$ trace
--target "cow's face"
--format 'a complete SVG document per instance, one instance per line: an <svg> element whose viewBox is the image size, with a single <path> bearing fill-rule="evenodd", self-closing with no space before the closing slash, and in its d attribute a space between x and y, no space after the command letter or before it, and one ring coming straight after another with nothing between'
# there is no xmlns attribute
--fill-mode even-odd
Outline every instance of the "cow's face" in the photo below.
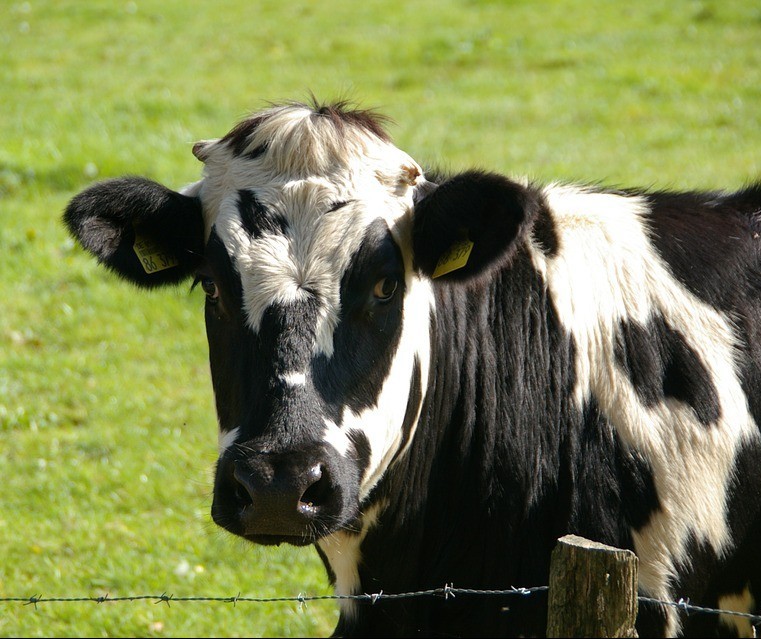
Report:
<svg viewBox="0 0 761 639"><path fill-rule="evenodd" d="M336 107L290 105L272 108L243 122L222 139L195 145L194 153L204 164L203 178L179 194L144 178L115 179L94 185L73 199L64 216L72 234L105 265L142 287L176 283L192 276L206 295L206 322L212 378L219 420L219 451L212 510L216 523L254 542L307 544L341 529L358 530L362 508L381 477L411 445L423 405L431 362L431 318L434 311L433 280L439 258L464 237L472 241L468 263L436 280L474 280L490 264L505 263L515 239L536 215L536 203L526 200L526 190L502 177L477 173L459 175L436 187L426 180L418 164L390 142L378 119L365 112Z"/></svg>
<svg viewBox="0 0 761 639"><path fill-rule="evenodd" d="M192 188L202 205L206 230L205 260L195 275L206 296L206 323L213 383L219 419L220 447L212 511L216 523L255 542L304 544L352 523L360 506L386 468L410 441L419 414L429 358L430 284L414 274L411 250L411 213L415 191L425 182L419 165L376 133L370 121L359 120L351 127L334 113L287 107L272 110L218 141L196 145L195 153L205 164L203 180Z"/></svg>

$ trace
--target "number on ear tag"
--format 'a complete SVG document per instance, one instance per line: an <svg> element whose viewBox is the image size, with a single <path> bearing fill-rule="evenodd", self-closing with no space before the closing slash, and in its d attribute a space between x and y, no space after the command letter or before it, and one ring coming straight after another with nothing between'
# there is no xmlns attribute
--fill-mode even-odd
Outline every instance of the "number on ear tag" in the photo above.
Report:
<svg viewBox="0 0 761 639"><path fill-rule="evenodd" d="M432 277L436 278L465 266L467 262L474 244L469 240L465 239L456 242L441 256L433 273Z"/></svg>
<svg viewBox="0 0 761 639"><path fill-rule="evenodd" d="M161 250L156 244L147 238L136 234L133 248L140 261L143 268L147 274L151 274L160 271L179 265L179 260L174 256Z"/></svg>

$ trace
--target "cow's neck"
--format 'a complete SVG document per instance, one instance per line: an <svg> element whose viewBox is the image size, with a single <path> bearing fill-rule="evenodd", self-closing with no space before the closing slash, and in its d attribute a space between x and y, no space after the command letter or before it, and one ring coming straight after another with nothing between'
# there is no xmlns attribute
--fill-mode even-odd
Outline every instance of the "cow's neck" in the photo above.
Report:
<svg viewBox="0 0 761 639"><path fill-rule="evenodd" d="M409 451L392 466L375 489L359 535L341 533L320 547L338 594L395 593L446 586L502 588L506 584L537 585L523 567L506 561L525 551L532 554L532 571L537 575L547 570L538 557L548 556L555 536L537 540L534 526L517 526L531 520L531 504L547 497L539 494L539 484L560 473L559 453L564 435L560 424L563 396L569 397L573 380L558 378L558 371L570 371L571 340L560 330L540 278L520 257L513 269L484 289L442 288L437 295L437 313L433 319L431 369L420 420ZM374 614L363 604L341 601L343 623L352 623L357 615ZM512 296L511 289L529 286L537 291L532 296ZM483 548L506 548L502 556L484 556ZM538 459L555 460L538 468Z"/></svg>
<svg viewBox="0 0 761 639"><path fill-rule="evenodd" d="M560 416L573 383L571 372L563 379L558 371L571 371L572 340L560 329L540 278L520 253L513 267L486 287L471 289L444 287L438 292L436 316L433 321L431 372L421 417L409 452L390 469L376 493L388 503L361 546L365 569L361 574L363 588L418 588L427 579L426 587L442 586L459 575L439 573L438 562L444 552L450 569L458 563L452 559L460 556L462 573L483 579L490 572L507 578L513 569L489 558L483 563L483 548L531 543L517 524L526 521L528 508L546 497L539 488L555 482L560 471L559 453L565 435ZM397 558L392 566L407 565L410 569L384 575L384 559L389 554L407 556L403 565ZM365 561L369 556L380 558L372 568ZM524 295L512 295L513 288L523 290ZM536 292L525 296L526 286Z"/></svg>

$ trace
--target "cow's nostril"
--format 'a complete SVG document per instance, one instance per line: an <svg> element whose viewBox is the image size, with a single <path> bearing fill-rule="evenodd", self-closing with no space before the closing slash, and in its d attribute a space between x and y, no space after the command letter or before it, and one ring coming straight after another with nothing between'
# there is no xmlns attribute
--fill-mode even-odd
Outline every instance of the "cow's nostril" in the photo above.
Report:
<svg viewBox="0 0 761 639"><path fill-rule="evenodd" d="M240 508L245 508L253 503L252 497L254 488L251 482L251 475L243 469L236 463L234 465L231 479L234 486L234 499Z"/></svg>
<svg viewBox="0 0 761 639"><path fill-rule="evenodd" d="M330 491L330 487L328 478L323 465L315 465L309 472L309 479L312 483L305 490L299 500L298 506L298 510L305 513L312 513L318 510L328 499Z"/></svg>
<svg viewBox="0 0 761 639"><path fill-rule="evenodd" d="M235 487L235 499L239 506L244 508L252 504L253 502L251 495L247 487L242 484L238 482Z"/></svg>

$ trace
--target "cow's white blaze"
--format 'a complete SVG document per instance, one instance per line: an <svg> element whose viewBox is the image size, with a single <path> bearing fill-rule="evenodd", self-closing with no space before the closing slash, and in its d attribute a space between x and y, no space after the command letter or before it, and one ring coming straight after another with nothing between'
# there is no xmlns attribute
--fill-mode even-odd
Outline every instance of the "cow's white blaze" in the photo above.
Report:
<svg viewBox="0 0 761 639"><path fill-rule="evenodd" d="M643 215L648 208L644 199L586 191L574 187L551 185L544 190L558 235L559 253L550 259L538 248L532 249L532 261L544 277L563 326L573 334L577 350L575 401L580 407L593 397L625 443L640 452L651 466L661 507L633 537L640 560L639 584L650 595L668 600L676 562L689 562L686 552L690 533L722 555L732 543L728 530L726 496L736 452L743 441L757 436L737 372L738 344L729 319L696 297L676 280L651 244ZM645 406L614 356L616 331L622 319L645 325L658 313L681 335L702 360L719 395L720 417L717 424L701 424L691 407L671 397L652 407ZM677 631L678 618L672 614L669 632Z"/></svg>

